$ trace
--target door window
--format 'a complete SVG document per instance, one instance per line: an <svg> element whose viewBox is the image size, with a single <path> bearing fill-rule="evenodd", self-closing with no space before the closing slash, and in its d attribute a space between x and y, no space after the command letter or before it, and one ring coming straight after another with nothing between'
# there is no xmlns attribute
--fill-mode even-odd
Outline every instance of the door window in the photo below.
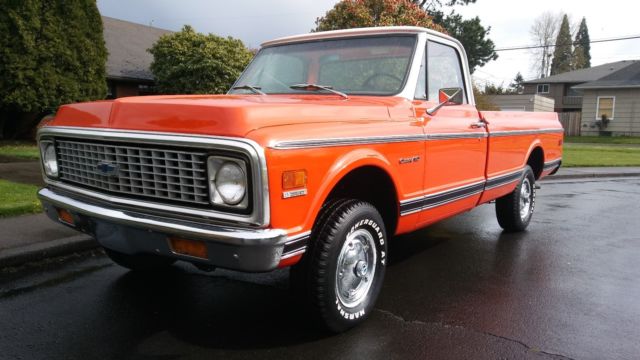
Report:
<svg viewBox="0 0 640 360"><path fill-rule="evenodd" d="M438 101L438 91L443 88L462 88L464 96L463 102L466 103L467 99L464 89L465 89L463 75L460 58L457 52L453 47L434 42L429 42L427 48L427 56L428 98L433 101Z"/></svg>

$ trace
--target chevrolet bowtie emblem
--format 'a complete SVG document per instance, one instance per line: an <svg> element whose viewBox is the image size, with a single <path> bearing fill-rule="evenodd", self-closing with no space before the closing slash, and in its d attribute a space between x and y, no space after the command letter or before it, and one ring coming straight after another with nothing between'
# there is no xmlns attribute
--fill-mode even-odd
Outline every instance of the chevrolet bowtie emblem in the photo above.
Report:
<svg viewBox="0 0 640 360"><path fill-rule="evenodd" d="M113 177L117 177L119 168L117 164L115 164L108 162L99 162L96 166L96 168L99 174L106 176Z"/></svg>

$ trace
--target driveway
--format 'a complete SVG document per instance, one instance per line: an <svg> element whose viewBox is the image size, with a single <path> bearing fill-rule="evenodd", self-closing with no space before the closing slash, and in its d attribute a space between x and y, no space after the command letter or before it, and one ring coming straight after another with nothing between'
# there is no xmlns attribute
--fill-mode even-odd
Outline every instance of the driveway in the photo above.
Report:
<svg viewBox="0 0 640 360"><path fill-rule="evenodd" d="M179 265L169 272L143 276L127 272L99 255L82 257L59 264L50 262L15 273L3 272L0 282L0 359L189 359L212 358L237 359L271 358L374 359L568 359L637 359L640 352L640 221L640 178L553 181L542 184L530 230L519 234L501 233L490 204L410 235L391 240L390 261L382 294L368 322L344 334L332 336L315 331L289 293L286 270L252 276L220 270L205 274L187 265Z"/></svg>

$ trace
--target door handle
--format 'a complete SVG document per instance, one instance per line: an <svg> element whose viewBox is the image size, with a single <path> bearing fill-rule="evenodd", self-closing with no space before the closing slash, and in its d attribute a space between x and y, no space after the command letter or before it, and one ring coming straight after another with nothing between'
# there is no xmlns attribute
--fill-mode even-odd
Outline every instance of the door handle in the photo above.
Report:
<svg viewBox="0 0 640 360"><path fill-rule="evenodd" d="M470 124L470 128L475 129L482 128L486 128L486 123L482 121L480 121Z"/></svg>

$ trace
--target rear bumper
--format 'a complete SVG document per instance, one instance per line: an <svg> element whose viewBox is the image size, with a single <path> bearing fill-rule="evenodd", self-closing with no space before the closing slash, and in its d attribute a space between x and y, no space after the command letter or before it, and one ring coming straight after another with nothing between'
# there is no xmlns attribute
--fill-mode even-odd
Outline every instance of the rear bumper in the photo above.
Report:
<svg viewBox="0 0 640 360"><path fill-rule="evenodd" d="M51 188L43 188L37 193L48 216L53 220L67 225L92 236L104 247L127 254L147 253L170 257L183 260L241 271L254 272L270 271L276 268L280 262L287 235L284 230L268 229L237 228L172 219L164 217L139 213L134 211L122 210L86 202L58 192ZM168 238L173 236L185 239L205 241L209 258L205 259L179 254L173 251ZM59 208L68 211L73 216L73 225L59 219Z"/></svg>

